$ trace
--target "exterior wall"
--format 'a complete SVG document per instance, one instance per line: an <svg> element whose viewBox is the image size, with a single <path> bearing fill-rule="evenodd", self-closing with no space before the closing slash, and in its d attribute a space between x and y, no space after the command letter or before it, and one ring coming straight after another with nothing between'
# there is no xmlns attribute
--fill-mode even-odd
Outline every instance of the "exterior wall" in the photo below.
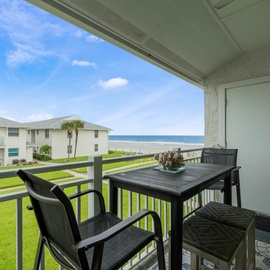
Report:
<svg viewBox="0 0 270 270"><path fill-rule="evenodd" d="M12 164L12 161L15 159L23 159L21 158L27 159L26 144L26 129L19 129L19 137L8 137L8 133L6 139L7 145L6 143L5 160L5 164ZM19 148L19 154L18 156L8 157L8 148Z"/></svg>
<svg viewBox="0 0 270 270"><path fill-rule="evenodd" d="M68 157L67 151L67 147L69 142L67 135L67 131L65 130L52 130L50 136L51 134L51 144L50 144L52 148L52 156L51 154L52 159L55 159ZM71 140L71 145L73 145L75 140L74 139L74 134ZM71 156L72 158L72 153Z"/></svg>
<svg viewBox="0 0 270 270"><path fill-rule="evenodd" d="M104 154L108 153L108 131L99 131L99 135L98 138L94 138L95 136L95 130L79 130L77 150L76 156L88 156ZM69 143L67 136L67 130L53 130L51 138L52 142L51 144L52 148L52 159L63 158L68 157L67 151L67 147ZM71 142L72 148L72 152L69 157L74 157L75 143L75 132L73 131ZM95 144L98 144L98 151L95 151Z"/></svg>
<svg viewBox="0 0 270 270"><path fill-rule="evenodd" d="M205 146L210 146L210 147L219 143L219 103L218 105L219 97L219 86L223 84L245 80L270 75L270 47L266 47L258 51L254 51L244 55L240 57L232 62L225 65L209 76L205 80L204 86L205 96Z"/></svg>
<svg viewBox="0 0 270 270"><path fill-rule="evenodd" d="M26 152L26 161L28 162L33 161L33 149L34 151L33 147L27 147Z"/></svg>
<svg viewBox="0 0 270 270"><path fill-rule="evenodd" d="M28 141L29 141L38 145L37 153L38 151L38 154L41 146L46 145L46 144L51 145L51 141L52 135L53 130L49 130L49 138L45 138L45 129L42 129L38 130L32 130L29 135L27 131L27 137ZM33 139L34 137L34 141Z"/></svg>
<svg viewBox="0 0 270 270"><path fill-rule="evenodd" d="M6 128L1 128L0 126L0 166L4 165L5 163L5 159L6 143Z"/></svg>

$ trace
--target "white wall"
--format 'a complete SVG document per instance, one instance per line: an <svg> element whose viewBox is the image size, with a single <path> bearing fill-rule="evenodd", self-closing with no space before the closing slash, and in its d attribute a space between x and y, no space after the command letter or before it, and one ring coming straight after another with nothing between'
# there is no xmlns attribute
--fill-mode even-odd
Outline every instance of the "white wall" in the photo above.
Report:
<svg viewBox="0 0 270 270"><path fill-rule="evenodd" d="M205 146L211 146L216 145L219 141L219 86L223 84L245 80L270 75L270 46L257 51L253 51L238 58L232 62L222 67L212 74L205 79L204 89L205 91Z"/></svg>
<svg viewBox="0 0 270 270"><path fill-rule="evenodd" d="M5 158L6 160L6 164L12 164L12 161L15 159L20 159L24 158L25 159L27 158L26 145L26 129L19 129L19 137L9 137L7 133L6 142L6 154ZM9 157L8 156L8 148L19 148L19 156Z"/></svg>
<svg viewBox="0 0 270 270"><path fill-rule="evenodd" d="M230 89L230 97L235 97L234 92L239 85L247 89L249 86L253 86L254 95L245 95L245 89L239 93L243 94L243 98L248 99L245 104L253 104L250 108L250 112L255 108L263 114L269 114L269 109L265 106L255 105L256 100L256 87L253 82L266 78L270 75L270 46L259 51L254 51L240 57L234 61L222 67L214 73L205 79L205 146L212 146L218 143L225 147L223 138L225 137L224 133L225 127L222 127L226 121L222 121L222 114L225 115L225 104L223 96L225 88ZM267 164L269 163L267 158L258 158L256 151L260 147L256 147L256 140L245 143L243 132L238 132L237 129L232 130L232 121L237 121L238 126L247 121L243 121L230 116L230 125L227 125L227 135L230 136L230 142L228 139L228 148L239 148L239 155L238 164L242 167L240 171L240 175L242 198L243 207L245 207L270 214L268 204L268 197L263 194L263 190L269 190L270 184L269 180L270 178ZM269 146L269 138L265 143L265 147L260 152L260 156L268 156ZM234 104L234 111L243 109L243 100L241 99L241 104ZM264 163L263 169L257 170L256 162ZM249 170L256 170L255 180ZM261 132L266 128L260 128L256 127L257 132ZM261 127L264 127L267 121L262 121ZM227 112L230 104L232 100L228 99L228 103ZM241 114L241 117L246 117L245 114ZM268 100L268 95L265 95ZM257 183L254 185L254 180ZM251 157L246 159L247 156ZM236 102L236 99L232 101ZM238 141L236 142L235 137Z"/></svg>
<svg viewBox="0 0 270 270"><path fill-rule="evenodd" d="M94 138L94 130L85 130L81 129L83 130L79 130L77 150L76 156L88 156L104 154L108 153L108 131L99 131L99 135L98 138ZM51 135L52 141L51 145L52 147L52 159L63 158L68 157L67 152L67 148L69 141L67 137L67 131L63 130L54 130L52 136ZM75 143L75 134L74 130L71 141L72 149L72 153L69 157L74 157ZM94 145L98 143L98 152L94 151Z"/></svg>

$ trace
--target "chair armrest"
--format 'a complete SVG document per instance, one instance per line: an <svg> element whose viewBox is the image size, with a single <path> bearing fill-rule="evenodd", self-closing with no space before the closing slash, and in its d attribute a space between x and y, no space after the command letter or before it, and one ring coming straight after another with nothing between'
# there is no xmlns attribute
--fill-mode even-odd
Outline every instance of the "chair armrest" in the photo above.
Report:
<svg viewBox="0 0 270 270"><path fill-rule="evenodd" d="M241 168L240 166L236 166L231 172L231 177L233 186L234 185L239 185L239 171Z"/></svg>
<svg viewBox="0 0 270 270"><path fill-rule="evenodd" d="M144 209L140 211L132 216L110 228L104 232L90 238L82 240L74 245L75 248L79 250L82 249L86 250L94 246L102 243L108 240L127 228L131 226L138 221L148 215L151 215L154 221L154 229L157 240L162 240L162 232L160 219L157 213L153 211Z"/></svg>
<svg viewBox="0 0 270 270"><path fill-rule="evenodd" d="M103 195L98 191L96 190L91 189L87 189L87 190L76 193L68 196L69 199L71 200L75 198L77 198L90 193L95 193L98 197L100 205L100 208L102 212L105 212L105 204Z"/></svg>
<svg viewBox="0 0 270 270"><path fill-rule="evenodd" d="M92 192L96 192L96 193L99 191L91 189L86 189L88 190L78 192L70 195L68 197L70 200L84 195Z"/></svg>
<svg viewBox="0 0 270 270"><path fill-rule="evenodd" d="M231 171L234 172L239 171L241 168L241 166L237 166Z"/></svg>

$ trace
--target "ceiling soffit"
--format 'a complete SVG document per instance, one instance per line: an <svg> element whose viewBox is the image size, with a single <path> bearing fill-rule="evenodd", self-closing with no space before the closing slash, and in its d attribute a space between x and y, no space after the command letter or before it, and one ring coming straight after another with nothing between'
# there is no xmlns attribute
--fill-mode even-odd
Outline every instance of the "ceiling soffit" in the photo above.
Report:
<svg viewBox="0 0 270 270"><path fill-rule="evenodd" d="M116 0L27 0L35 5L40 7L55 15L68 21L103 39L116 45L192 83L201 87L204 77L213 72L218 68L246 52L270 44L270 39L267 29L270 11L270 0L224 0L230 3L220 9L214 7L223 0L138 0L134 1ZM254 20L255 17L262 20ZM257 38L252 39L251 35Z"/></svg>

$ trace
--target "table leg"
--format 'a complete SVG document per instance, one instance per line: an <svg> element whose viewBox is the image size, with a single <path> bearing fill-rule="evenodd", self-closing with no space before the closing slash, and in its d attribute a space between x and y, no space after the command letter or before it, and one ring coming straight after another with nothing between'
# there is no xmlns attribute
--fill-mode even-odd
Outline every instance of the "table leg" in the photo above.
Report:
<svg viewBox="0 0 270 270"><path fill-rule="evenodd" d="M231 176L229 176L224 179L224 203L227 204L232 205L232 189L231 180Z"/></svg>
<svg viewBox="0 0 270 270"><path fill-rule="evenodd" d="M117 215L117 209L118 195L118 191L117 187L114 186L114 182L111 180L110 179L109 188L109 192L110 196L109 199L110 205L109 203L110 207L110 211L115 214Z"/></svg>
<svg viewBox="0 0 270 270"><path fill-rule="evenodd" d="M182 268L182 246L183 224L183 202L177 197L172 199L171 204L171 254L170 252L171 259L170 257L171 263L171 270L181 270Z"/></svg>

